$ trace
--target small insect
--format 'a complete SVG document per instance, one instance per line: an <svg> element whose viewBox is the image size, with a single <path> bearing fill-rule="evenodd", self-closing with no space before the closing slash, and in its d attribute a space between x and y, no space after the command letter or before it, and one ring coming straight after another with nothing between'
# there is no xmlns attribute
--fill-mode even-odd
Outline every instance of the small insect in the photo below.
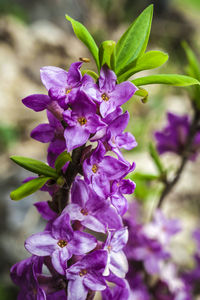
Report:
<svg viewBox="0 0 200 300"><path fill-rule="evenodd" d="M80 57L79 60L83 62L88 63L90 62L90 59L85 57Z"/></svg>

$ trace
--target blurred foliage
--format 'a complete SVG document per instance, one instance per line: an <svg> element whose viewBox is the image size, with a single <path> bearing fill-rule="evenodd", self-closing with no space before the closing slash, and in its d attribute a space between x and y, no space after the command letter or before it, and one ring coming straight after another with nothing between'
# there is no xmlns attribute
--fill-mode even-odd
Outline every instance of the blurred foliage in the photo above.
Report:
<svg viewBox="0 0 200 300"><path fill-rule="evenodd" d="M26 23L28 21L28 17L27 13L23 7L23 6L15 2L17 1L13 0L0 0L0 15L4 15L7 14L12 15L19 19L20 20Z"/></svg>
<svg viewBox="0 0 200 300"><path fill-rule="evenodd" d="M10 125L2 124L0 124L0 154L8 150L8 148L9 148L15 144L19 138L19 134L18 129Z"/></svg>

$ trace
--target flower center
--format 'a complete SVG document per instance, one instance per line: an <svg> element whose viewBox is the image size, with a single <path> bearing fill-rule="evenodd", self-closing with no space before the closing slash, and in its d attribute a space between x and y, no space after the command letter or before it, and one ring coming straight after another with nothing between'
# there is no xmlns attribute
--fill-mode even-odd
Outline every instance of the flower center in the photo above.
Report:
<svg viewBox="0 0 200 300"><path fill-rule="evenodd" d="M101 97L103 100L104 101L108 102L107 101L111 98L105 93L104 92L101 96Z"/></svg>
<svg viewBox="0 0 200 300"><path fill-rule="evenodd" d="M94 164L93 163L92 169L93 173L96 173L98 170L98 165Z"/></svg>
<svg viewBox="0 0 200 300"><path fill-rule="evenodd" d="M86 124L87 122L86 118L84 117L79 117L78 120L79 124L82 126Z"/></svg>
<svg viewBox="0 0 200 300"><path fill-rule="evenodd" d="M79 277L80 275L81 277L87 274L87 270L86 269L82 269L79 273Z"/></svg>
<svg viewBox="0 0 200 300"><path fill-rule="evenodd" d="M87 209L82 208L81 211L82 214L87 216L88 214L88 213Z"/></svg>
<svg viewBox="0 0 200 300"><path fill-rule="evenodd" d="M65 92L65 94L69 94L72 90L73 89L66 89Z"/></svg>
<svg viewBox="0 0 200 300"><path fill-rule="evenodd" d="M59 240L57 244L58 244L58 246L62 248L66 246L67 245L67 241L63 240Z"/></svg>
<svg viewBox="0 0 200 300"><path fill-rule="evenodd" d="M107 248L109 252L111 252L112 248L110 244Z"/></svg>

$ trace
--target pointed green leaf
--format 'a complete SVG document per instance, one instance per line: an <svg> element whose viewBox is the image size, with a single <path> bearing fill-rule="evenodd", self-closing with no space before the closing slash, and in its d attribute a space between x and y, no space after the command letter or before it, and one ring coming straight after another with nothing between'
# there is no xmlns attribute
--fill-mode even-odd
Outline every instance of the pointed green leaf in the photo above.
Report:
<svg viewBox="0 0 200 300"><path fill-rule="evenodd" d="M132 62L145 52L147 45L150 33L153 14L153 5L149 5L139 16L131 25L126 32L125 32L117 43L116 48L116 73L118 76L120 72L124 67Z"/></svg>
<svg viewBox="0 0 200 300"><path fill-rule="evenodd" d="M111 40L106 41L102 42L99 48L99 56L100 68L105 64L107 64L108 67L113 70L115 69L115 42Z"/></svg>
<svg viewBox="0 0 200 300"><path fill-rule="evenodd" d="M58 175L54 169L42 162L34 159L25 157L17 156L10 156L11 160L15 162L15 163L28 170L39 175L43 175L48 176L52 178L57 179L58 177Z"/></svg>
<svg viewBox="0 0 200 300"><path fill-rule="evenodd" d="M62 168L62 167L67 163L65 162L72 161L72 159L70 155L70 154L65 151L61 153L57 158L55 162L55 168L58 174Z"/></svg>
<svg viewBox="0 0 200 300"><path fill-rule="evenodd" d="M188 86L198 84L200 84L200 82L194 78L193 78L189 76L174 74L161 74L157 75L152 75L135 79L130 81L137 86L152 84L165 84L175 86Z"/></svg>
<svg viewBox="0 0 200 300"><path fill-rule="evenodd" d="M150 51L148 52L147 52L138 58L135 62L131 64L126 67L127 71L124 73L118 78L119 82L127 80L129 77L138 72L145 70L153 69L159 67L165 63L168 59L168 54L165 53L160 51Z"/></svg>
<svg viewBox="0 0 200 300"><path fill-rule="evenodd" d="M16 201L26 197L31 194L32 194L41 188L51 177L40 177L33 179L25 183L18 188L16 190L12 191L10 195L11 199Z"/></svg>
<svg viewBox="0 0 200 300"><path fill-rule="evenodd" d="M163 166L158 153L155 147L151 142L149 145L149 151L152 158L160 174L166 173L165 172L165 170Z"/></svg>
<svg viewBox="0 0 200 300"><path fill-rule="evenodd" d="M191 70L190 75L197 79L198 80L200 80L200 65L196 56L192 50L186 42L183 42L182 45L185 51L189 64L190 70Z"/></svg>
<svg viewBox="0 0 200 300"><path fill-rule="evenodd" d="M133 181L137 179L138 180L146 180L148 181L157 180L161 177L160 176L152 174L149 174L137 172L136 173L132 173L131 179L133 180Z"/></svg>
<svg viewBox="0 0 200 300"><path fill-rule="evenodd" d="M71 22L74 32L79 39L84 43L89 50L93 57L96 63L98 69L99 71L99 61L98 52L98 48L93 38L89 32L84 25L70 17L71 16L65 15L66 19Z"/></svg>
<svg viewBox="0 0 200 300"><path fill-rule="evenodd" d="M97 81L99 76L93 71L89 70L83 70L81 71L82 75L87 74L92 77L95 81Z"/></svg>

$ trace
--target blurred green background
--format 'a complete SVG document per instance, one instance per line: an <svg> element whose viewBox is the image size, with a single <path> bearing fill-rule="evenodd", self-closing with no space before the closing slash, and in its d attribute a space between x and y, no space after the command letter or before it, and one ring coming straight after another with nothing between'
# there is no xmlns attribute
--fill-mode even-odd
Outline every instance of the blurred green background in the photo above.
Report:
<svg viewBox="0 0 200 300"><path fill-rule="evenodd" d="M32 205L37 200L48 200L48 196L40 193L29 197L17 203L12 202L9 197L10 191L20 185L21 181L30 174L15 166L9 159L9 155L20 155L45 160L46 146L30 139L29 135L31 130L40 122L45 122L46 118L45 113L35 113L22 105L21 99L29 94L46 92L40 81L39 70L43 65L51 65L66 68L80 57L89 57L87 50L73 34L71 26L65 19L65 13L80 21L87 27L94 37L98 45L105 39L117 40L127 27L147 5L154 2L155 10L150 41L148 49L160 49L169 53L170 58L165 66L153 72L171 73L175 72L185 74L186 58L181 46L181 41L186 40L195 51L200 56L200 37L199 33L200 25L200 0L159 0L155 1L141 0L41 0L0 0L0 134L0 268L0 299L5 300L16 299L17 289L11 282L9 276L9 268L16 262L28 256L23 247L24 240L29 235L42 229L44 225ZM192 111L186 89L152 86L147 88L150 95L148 103L143 105L137 98L124 106L130 111L131 119L128 130L134 134L139 146L126 156L131 161L136 161L138 171L155 172L154 167L147 152L147 144L152 140L154 131L165 124L165 114L168 110L181 114ZM192 228L199 218L199 193L198 174L200 167L200 159L194 165L189 164L181 181L171 196L171 205L168 209L173 215L181 215L187 227ZM150 187L143 182L138 184L142 184L138 196L142 201L149 197L153 201L159 193L158 188L154 186ZM166 156L163 161L173 169L177 162L176 157ZM87 68L94 68L92 61ZM181 199L181 213L180 210L180 203L178 199Z"/></svg>

